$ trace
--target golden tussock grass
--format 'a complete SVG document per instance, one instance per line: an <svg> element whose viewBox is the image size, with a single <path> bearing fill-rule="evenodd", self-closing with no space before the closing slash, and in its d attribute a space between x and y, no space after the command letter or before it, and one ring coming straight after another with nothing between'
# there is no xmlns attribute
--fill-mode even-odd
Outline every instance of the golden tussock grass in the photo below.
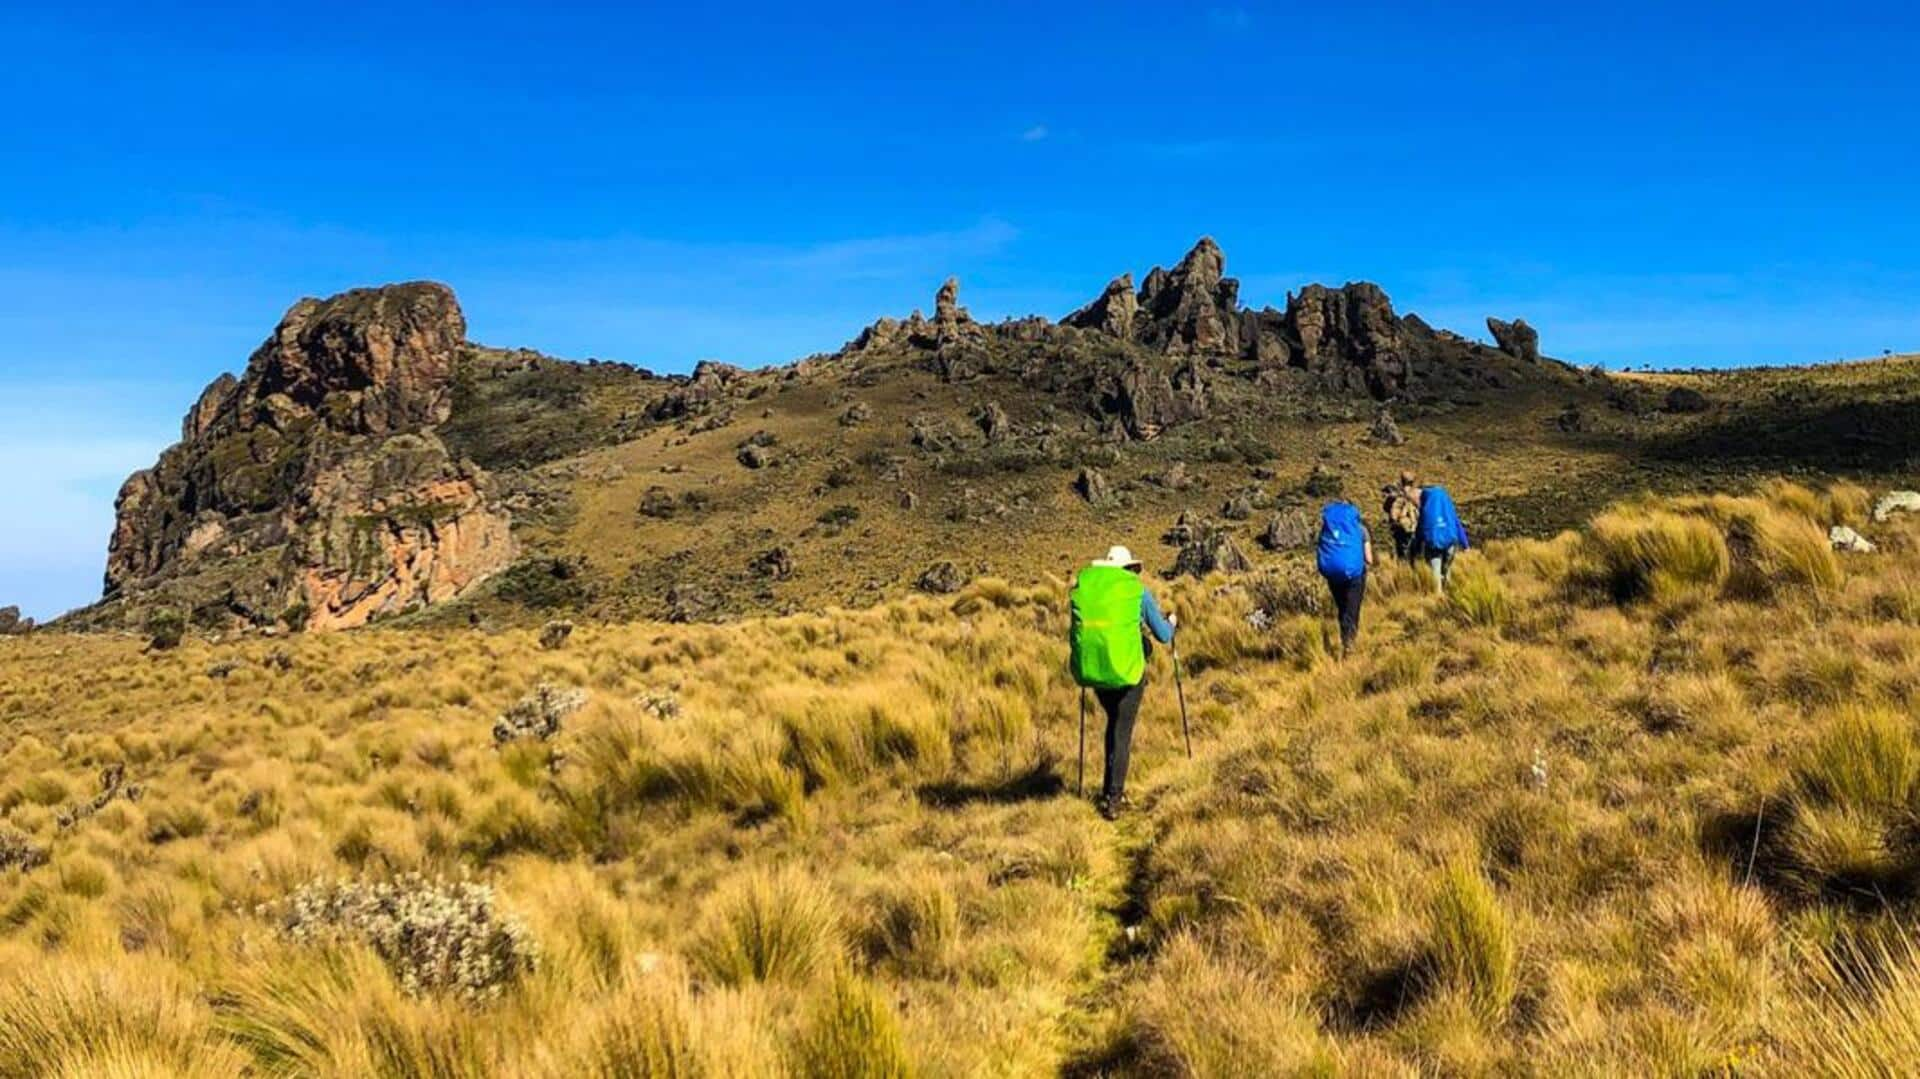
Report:
<svg viewBox="0 0 1920 1079"><path fill-rule="evenodd" d="M1135 745L1135 815L1115 828L1074 797L1077 693L1065 677L1065 585L977 580L960 594L712 626L581 625L563 648L543 649L534 632L388 630L142 651L136 640L46 634L0 641L0 835L19 862L0 868L0 1075L901 1075L1892 1074L1913 1058L1920 967L1902 926L1920 897L1920 550L1912 524L1868 525L1862 490L1769 484L1750 495L1633 500L1556 539L1491 544L1462 558L1444 598L1409 566L1375 571L1359 647L1342 661L1315 583L1283 564L1261 576L1154 584L1177 612L1196 756L1186 760L1166 653L1155 657ZM431 881L410 910L448 949L406 954L375 928L358 935L292 932L284 906L306 888ZM494 719L543 684L586 694L556 730L494 739ZM538 961L485 963L495 919L519 926ZM1832 522L1862 527L1883 553L1836 558L1823 535ZM420 963L487 981L484 993L407 980ZM439 906L461 880L489 886L492 905Z"/></svg>

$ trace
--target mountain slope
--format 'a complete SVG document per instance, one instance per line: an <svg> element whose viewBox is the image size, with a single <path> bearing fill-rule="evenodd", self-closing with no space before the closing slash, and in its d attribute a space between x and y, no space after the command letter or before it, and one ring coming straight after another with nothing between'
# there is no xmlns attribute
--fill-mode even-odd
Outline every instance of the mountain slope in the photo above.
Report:
<svg viewBox="0 0 1920 1079"><path fill-rule="evenodd" d="M1218 246L1204 239L1173 269L1154 268L1136 290L1127 274L1063 320L974 321L951 280L935 296L932 315L878 320L837 352L754 372L706 362L685 378L471 345L453 296L440 286L394 286L298 304L237 379L222 375L190 413L181 442L123 492L104 605L75 616L74 624L137 624L157 609L188 611L204 626L342 627L377 618L537 617L540 610L579 610L598 616L697 619L875 600L916 586L988 572L1032 582L1116 541L1150 551L1165 537L1205 543L1191 560L1299 532L1289 516L1340 490L1370 510L1377 487L1405 467L1454 487L1483 535L1550 533L1634 486L1683 487L1782 465L1777 445L1739 433L1757 414L1791 426L1781 409L1876 404L1859 451L1815 454L1823 470L1879 472L1904 465L1911 441L1899 431L1920 397L1908 364L1850 383L1817 372L1783 375L1786 384L1677 377L1708 391L1579 371L1540 357L1537 333L1523 321L1488 320L1500 347L1476 343L1396 312L1376 285L1306 286L1278 310L1243 308Z"/></svg>

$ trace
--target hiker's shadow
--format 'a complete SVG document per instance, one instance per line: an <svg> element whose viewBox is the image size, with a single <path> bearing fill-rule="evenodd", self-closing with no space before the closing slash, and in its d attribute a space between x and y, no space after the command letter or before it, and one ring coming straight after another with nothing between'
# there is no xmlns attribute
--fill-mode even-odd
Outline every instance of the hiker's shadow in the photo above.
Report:
<svg viewBox="0 0 1920 1079"><path fill-rule="evenodd" d="M978 804L1008 804L1049 799L1060 795L1067 787L1065 779L1056 769L1053 761L1045 760L1017 773L991 780L979 781L947 780L920 786L915 793L922 803L935 808L956 809Z"/></svg>

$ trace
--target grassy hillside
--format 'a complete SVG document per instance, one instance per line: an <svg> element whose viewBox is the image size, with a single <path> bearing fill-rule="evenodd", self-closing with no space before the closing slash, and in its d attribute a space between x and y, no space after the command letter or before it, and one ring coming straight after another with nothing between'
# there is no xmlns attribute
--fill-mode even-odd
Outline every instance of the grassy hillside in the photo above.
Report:
<svg viewBox="0 0 1920 1079"><path fill-rule="evenodd" d="M524 563L486 594L425 616L446 623L478 615L521 624L563 610L612 619L668 617L676 587L700 602L680 605L703 619L874 603L910 592L919 574L941 558L1024 586L1069 573L1086 548L1116 542L1151 551L1181 514L1214 519L1248 549L1273 513L1318 505L1317 472L1372 513L1380 486L1406 467L1451 486L1484 536L1541 538L1578 524L1610 501L1648 490L1671 493L1740 487L1768 474L1901 485L1916 464L1911 432L1920 421L1920 358L1779 370L1516 380L1393 408L1403 444L1373 438L1374 404L1316 393L1268 392L1220 375L1212 414L1146 442L1104 438L1073 401L1002 373L949 383L906 358L880 356L855 362L836 359L746 375L719 411L653 425L638 419L666 385L609 369L558 365L480 382L457 411L450 443L496 469L512 489ZM991 442L974 420L990 404L1006 412L1012 433ZM1094 504L1074 488L1082 468L1100 472L1112 494ZM768 466L745 468L738 453L750 438L767 442ZM1252 517L1228 521L1221 512L1236 495L1248 498ZM756 560L778 548L788 559L785 573L767 573ZM1668 408L1673 390L1698 393L1697 412ZM914 423L950 434L950 440L915 444Z"/></svg>
<svg viewBox="0 0 1920 1079"><path fill-rule="evenodd" d="M1377 573L1360 651L1332 660L1317 585L1299 565L1157 587L1180 614L1196 755L1184 760L1166 658L1156 660L1136 757L1137 814L1111 826L1075 797L1076 696L1064 676L1064 582L976 581L960 594L714 625L591 624L549 650L532 630L398 629L145 650L134 640L57 634L0 639L0 1074L666 1075L1893 1074L1920 1053L1920 962L1900 929L1920 892L1920 529L1860 523L1865 492L1768 485L1754 495L1631 500L1554 539L1499 542L1463 559L1453 597L1435 598L1405 569ZM1882 551L1843 559L1823 539L1829 521L1858 522Z"/></svg>

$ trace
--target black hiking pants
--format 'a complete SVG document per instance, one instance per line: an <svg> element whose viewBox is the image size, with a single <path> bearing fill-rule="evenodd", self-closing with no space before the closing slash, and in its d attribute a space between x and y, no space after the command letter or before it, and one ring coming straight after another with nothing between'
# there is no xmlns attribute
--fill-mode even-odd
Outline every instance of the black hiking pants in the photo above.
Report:
<svg viewBox="0 0 1920 1079"><path fill-rule="evenodd" d="M1415 533L1411 530L1403 530L1396 527L1390 528L1396 559L1410 563L1417 562L1417 545L1415 541Z"/></svg>
<svg viewBox="0 0 1920 1079"><path fill-rule="evenodd" d="M1350 650L1358 632L1367 579L1363 574L1350 580L1342 580L1331 577L1326 578L1336 608L1343 655Z"/></svg>
<svg viewBox="0 0 1920 1079"><path fill-rule="evenodd" d="M1123 796L1130 759L1131 742L1135 724L1144 693L1144 678L1141 683L1122 689L1097 689L1093 692L1106 714L1105 742L1105 762L1102 789L1102 799L1113 803Z"/></svg>

